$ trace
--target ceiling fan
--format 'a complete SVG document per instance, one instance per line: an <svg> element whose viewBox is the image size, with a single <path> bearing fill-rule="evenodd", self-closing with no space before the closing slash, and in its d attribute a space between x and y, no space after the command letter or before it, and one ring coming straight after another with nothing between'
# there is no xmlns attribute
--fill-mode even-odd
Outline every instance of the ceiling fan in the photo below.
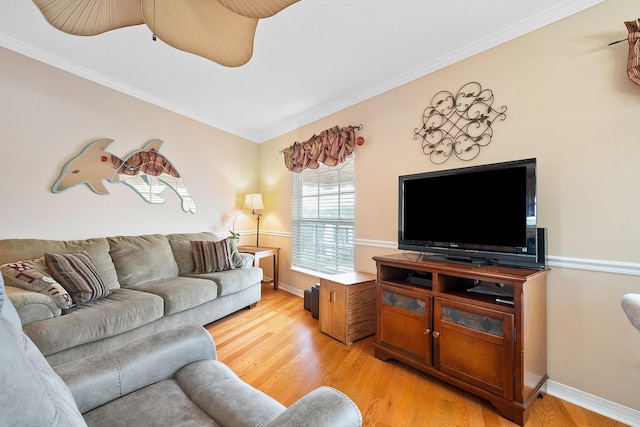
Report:
<svg viewBox="0 0 640 427"><path fill-rule="evenodd" d="M33 0L47 21L57 29L73 35L90 36L133 25L146 24L153 33L153 38L157 37L172 47L201 56L228 67L236 67L248 63L253 53L253 43L258 20L272 16L299 0Z"/></svg>

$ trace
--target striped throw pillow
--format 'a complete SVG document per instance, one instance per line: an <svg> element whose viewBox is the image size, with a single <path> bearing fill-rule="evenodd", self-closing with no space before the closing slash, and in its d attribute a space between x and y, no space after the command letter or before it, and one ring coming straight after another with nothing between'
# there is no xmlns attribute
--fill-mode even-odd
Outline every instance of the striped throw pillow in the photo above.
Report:
<svg viewBox="0 0 640 427"><path fill-rule="evenodd" d="M194 260L195 273L199 274L215 272L233 269L235 268L232 259L232 253L229 238L217 242L209 241L190 241Z"/></svg>
<svg viewBox="0 0 640 427"><path fill-rule="evenodd" d="M54 279L64 287L76 304L80 304L95 300L110 295L110 290L104 281L92 260L86 252L79 253L59 254L53 254L47 253L44 255L46 263Z"/></svg>

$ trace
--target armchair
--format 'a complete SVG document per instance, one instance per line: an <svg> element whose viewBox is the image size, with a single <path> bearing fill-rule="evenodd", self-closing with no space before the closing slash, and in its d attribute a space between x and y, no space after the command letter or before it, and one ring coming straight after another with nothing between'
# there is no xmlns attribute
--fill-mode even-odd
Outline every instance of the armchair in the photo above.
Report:
<svg viewBox="0 0 640 427"><path fill-rule="evenodd" d="M244 382L225 365L218 361L214 341L205 329L194 323L187 323L98 354L57 366L54 371L22 330L15 309L4 293L4 285L0 275L0 340L2 347L0 354L0 387L7 392L0 402L0 413L6 425L91 426L262 426L362 426L362 418L359 409L347 396L330 387L321 387L306 395L288 408Z"/></svg>
<svg viewBox="0 0 640 427"><path fill-rule="evenodd" d="M623 309L629 320L636 329L640 332L640 294L631 294L631 293L623 296L621 300L621 305Z"/></svg>

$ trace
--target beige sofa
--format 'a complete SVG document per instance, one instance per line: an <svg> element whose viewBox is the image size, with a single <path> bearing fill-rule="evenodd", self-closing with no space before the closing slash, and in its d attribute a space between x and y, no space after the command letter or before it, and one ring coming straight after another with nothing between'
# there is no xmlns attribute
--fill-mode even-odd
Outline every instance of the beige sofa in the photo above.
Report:
<svg viewBox="0 0 640 427"><path fill-rule="evenodd" d="M191 241L219 241L214 233L186 233L164 235L122 236L65 241L30 239L14 239L0 240L0 266L20 261L38 259L46 253L53 254L87 253L108 290L107 296L63 310L49 294L6 285L6 292L18 312L25 333L45 356L50 365L54 366L98 353L185 322L192 322L205 325L241 309L252 306L260 300L261 292L262 269L252 266L253 255L238 253L235 244L231 245L233 270L196 274ZM11 283L5 274L5 284Z"/></svg>

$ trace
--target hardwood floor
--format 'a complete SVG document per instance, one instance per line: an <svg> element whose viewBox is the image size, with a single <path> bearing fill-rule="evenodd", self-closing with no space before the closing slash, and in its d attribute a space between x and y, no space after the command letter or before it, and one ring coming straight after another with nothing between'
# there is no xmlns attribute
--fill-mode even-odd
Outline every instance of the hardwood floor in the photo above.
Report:
<svg viewBox="0 0 640 427"><path fill-rule="evenodd" d="M283 290L274 291L270 285L262 285L262 299L255 308L240 311L207 326L217 345L219 359L226 364L248 383L273 397L288 407L305 394L322 385L334 386L352 398L362 412L364 426L514 426L517 425L501 417L490 403L393 360L382 362L373 356L373 337L368 337L348 346L320 332L317 321L303 307L303 299ZM526 427L609 426L625 425L551 396L547 395L532 403L530 417Z"/></svg>

